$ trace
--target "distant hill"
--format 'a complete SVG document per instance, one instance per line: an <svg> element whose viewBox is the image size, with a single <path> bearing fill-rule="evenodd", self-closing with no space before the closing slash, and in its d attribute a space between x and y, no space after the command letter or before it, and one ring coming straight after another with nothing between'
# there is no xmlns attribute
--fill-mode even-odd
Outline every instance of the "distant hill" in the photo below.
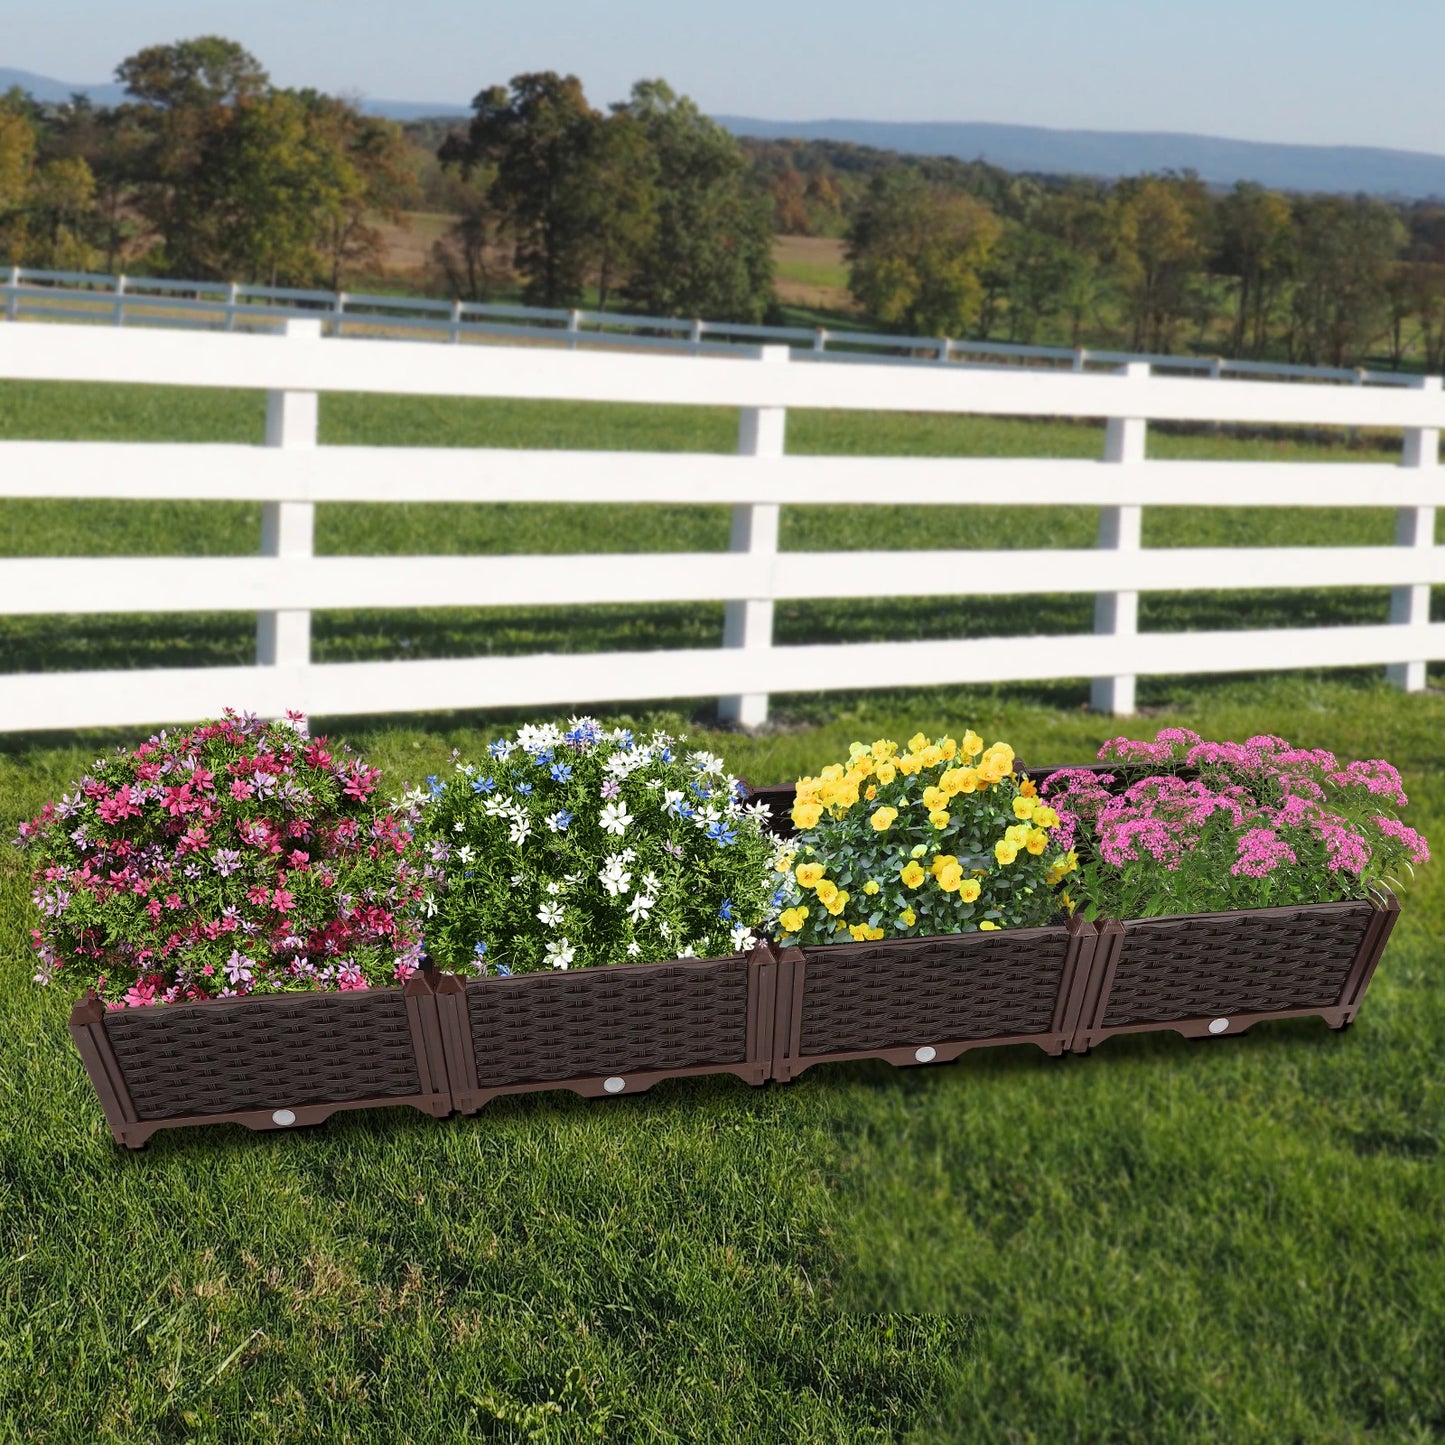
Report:
<svg viewBox="0 0 1445 1445"><path fill-rule="evenodd" d="M1367 147L1276 144L1167 132L1076 131L990 123L881 122L843 119L799 122L717 115L718 122L737 135L762 139L832 140L915 155L942 155L984 161L1006 170L1060 175L1077 174L1108 179L1149 171L1193 169L1207 182L1224 185L1247 179L1279 190L1357 193L1412 199L1445 198L1445 155Z"/></svg>
<svg viewBox="0 0 1445 1445"><path fill-rule="evenodd" d="M67 102L74 93L84 93L98 106L116 105L127 99L123 86L111 83L88 84L63 82L21 70L0 67L0 95L17 85L41 102ZM360 108L368 113L400 121L470 116L470 106L446 102L416 102L379 100L362 100Z"/></svg>
<svg viewBox="0 0 1445 1445"><path fill-rule="evenodd" d="M1368 194L1405 199L1445 198L1445 155L1369 147L1296 145L1235 140L1183 133L1073 130L978 122L893 122L841 119L797 122L722 115L714 118L736 135L765 139L833 140L907 154L950 156L965 160L983 160L1004 170L1058 175L1077 174L1107 179L1149 171L1194 169L1208 183L1223 185L1246 179L1281 190ZM63 82L21 70L0 68L0 94L17 85L42 101L64 102L75 92L85 93L98 105L114 105L126 98L120 85ZM361 101L363 111L399 121L459 118L471 114L466 104L375 99Z"/></svg>
<svg viewBox="0 0 1445 1445"><path fill-rule="evenodd" d="M21 70L0 67L0 95L17 86L42 102L67 102L75 92L86 93L97 106L116 105L125 99L124 87L111 83L87 84L70 84Z"/></svg>

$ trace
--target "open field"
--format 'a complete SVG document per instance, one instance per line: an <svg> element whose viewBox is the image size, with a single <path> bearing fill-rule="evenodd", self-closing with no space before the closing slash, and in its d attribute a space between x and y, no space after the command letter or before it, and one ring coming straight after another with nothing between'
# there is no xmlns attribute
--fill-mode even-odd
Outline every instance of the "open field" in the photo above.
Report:
<svg viewBox="0 0 1445 1445"><path fill-rule="evenodd" d="M976 1052L944 1069L896 1072L880 1064L828 1067L756 1092L731 1079L682 1081L612 1103L533 1095L445 1125L402 1111L350 1116L291 1136L179 1130L132 1157L113 1148L63 1027L68 999L29 984L22 858L0 844L0 1443L160 1441L852 1442L1355 1442L1418 1445L1445 1435L1445 1101L1436 1066L1445 1046L1444 901L1436 867L1422 871L1357 1026L1338 1036L1311 1020L1196 1045L1166 1036L1111 1041L1086 1059L1049 1060L1031 1048ZM1086 683L871 693L861 677L847 693L776 698L777 729L755 739L707 730L708 708L676 703L672 718L754 780L789 779L844 754L851 739L971 726L1037 760L1086 759L1120 724L1085 712ZM1445 696L1403 696L1365 675L1144 682L1149 729L1172 722L1227 736L1263 731L1400 764L1423 832L1445 828ZM508 553L727 547L725 508L319 507L319 551ZM738 422L732 412L345 397L323 399L323 442L731 450ZM329 658L719 642L721 606L319 614L316 654ZM257 394L0 384L0 435L260 441L264 404ZM260 515L242 504L0 503L0 555L254 552ZM207 616L0 621L0 669L250 661L255 621L218 601ZM1091 509L1017 509L992 496L972 508L786 509L785 548L1080 546L1095 535ZM940 578L941 598L779 607L780 641L1089 629L1090 598L969 599L965 579ZM1080 424L796 413L788 445L799 452L1098 456L1101 429ZM1388 543L1389 512L1151 510L1144 531L1153 545ZM1149 628L1382 619L1383 593L1244 593L1147 597ZM475 715L336 723L398 786L482 746L502 720ZM0 841L106 747L135 736L0 737ZM1353 460L1389 456L1387 437L1361 450L1291 439L1155 431L1153 455Z"/></svg>
<svg viewBox="0 0 1445 1445"><path fill-rule="evenodd" d="M776 236L774 242L775 290L782 304L850 312L857 309L848 290L848 275L843 241L831 238L798 236Z"/></svg>

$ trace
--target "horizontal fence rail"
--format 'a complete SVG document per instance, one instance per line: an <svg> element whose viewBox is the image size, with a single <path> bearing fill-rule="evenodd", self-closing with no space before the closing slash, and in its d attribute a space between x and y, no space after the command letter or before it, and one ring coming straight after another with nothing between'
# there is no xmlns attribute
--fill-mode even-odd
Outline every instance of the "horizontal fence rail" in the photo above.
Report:
<svg viewBox="0 0 1445 1445"><path fill-rule="evenodd" d="M260 389L268 392L267 445L0 441L0 499L246 500L262 504L261 554L245 557L0 558L0 616L255 611L258 665L0 676L0 730L133 725L199 717L231 704L273 714L295 706L319 714L584 704L720 696L723 715L749 726L765 720L770 692L1090 677L1096 707L1132 712L1137 675L1382 665L1402 688L1424 687L1426 663L1445 657L1445 625L1430 622L1430 587L1445 584L1445 550L1434 547L1439 435L1445 404L1439 380L1418 378L1409 388L1325 387L1221 378L1208 388L1133 361L1116 373L805 365L781 346L688 358L517 347L410 348L323 337L314 317L275 335L0 326L0 378ZM737 455L317 446L317 393L328 391L734 406L741 415ZM729 505L733 540L728 552L430 557L315 555L314 508L316 503L516 502ZM722 648L323 664L311 661L310 618L315 610L551 606L710 601L727 604ZM787 456L786 412L798 407L1105 419L1103 457L1090 460ZM924 505L1092 506L1101 509L1095 549L779 552L781 506ZM1045 591L1095 597L1093 634L773 646L773 603L798 599L1018 595ZM1395 547L1143 548L1143 506L1395 507ZM1140 592L1258 588L1389 587L1387 625L1183 633L1139 633ZM1145 429L1154 419L1400 429L1405 437L1400 465L1146 460Z"/></svg>
<svg viewBox="0 0 1445 1445"><path fill-rule="evenodd" d="M495 303L35 269L15 266L0 274L3 312L11 320L66 320L179 329L274 330L293 318L320 318L329 336L395 336L456 342L467 340L528 340L542 344L713 354L735 352L741 344L771 343L806 349L807 359L921 364L952 362L975 366L1033 366L1078 370L1109 369L1134 362L1196 378L1257 377L1365 386L1409 386L1412 378L1398 372L1212 357L863 332L843 329L756 325L578 309L559 309Z"/></svg>

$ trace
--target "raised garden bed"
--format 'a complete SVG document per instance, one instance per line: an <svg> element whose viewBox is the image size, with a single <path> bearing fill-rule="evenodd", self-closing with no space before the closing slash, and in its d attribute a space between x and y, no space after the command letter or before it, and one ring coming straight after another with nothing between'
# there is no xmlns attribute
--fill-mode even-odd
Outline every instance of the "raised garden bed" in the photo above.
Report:
<svg viewBox="0 0 1445 1445"><path fill-rule="evenodd" d="M565 1088L586 1097L639 1093L664 1078L727 1073L759 1086L771 1076L777 964L767 945L730 957L468 979L442 974L436 991L454 1107L470 1115L497 1096Z"/></svg>
<svg viewBox="0 0 1445 1445"><path fill-rule="evenodd" d="M1064 1053L1073 1039L1092 974L1096 937L1093 925L1078 917L1057 926L781 949L772 1077L787 1081L817 1063L876 1058L898 1065L948 1062L975 1047L1031 1043L1054 1055Z"/></svg>
<svg viewBox="0 0 1445 1445"><path fill-rule="evenodd" d="M1093 973L1072 1049L1081 1053L1114 1034L1172 1030L1192 1038L1238 1033L1263 1020L1321 1015L1335 1030L1349 1026L1355 1015L1400 911L1394 895L1382 888L1370 900L1101 922Z"/></svg>
<svg viewBox="0 0 1445 1445"><path fill-rule="evenodd" d="M441 1118L452 1109L434 986L430 977L419 973L399 988L221 998L110 1011L92 995L74 1005L69 1027L117 1142L138 1149L159 1129L233 1121L259 1131L319 1123L340 1110L408 1105Z"/></svg>

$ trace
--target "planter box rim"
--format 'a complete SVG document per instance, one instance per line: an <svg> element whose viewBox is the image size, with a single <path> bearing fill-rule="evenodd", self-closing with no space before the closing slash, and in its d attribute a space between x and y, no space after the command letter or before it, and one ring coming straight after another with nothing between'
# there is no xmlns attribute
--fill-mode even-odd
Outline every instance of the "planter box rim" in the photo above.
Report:
<svg viewBox="0 0 1445 1445"><path fill-rule="evenodd" d="M493 974L482 976L470 976L438 969L435 976L439 987L444 979L459 979L465 987L483 987L493 984L508 984L536 978L562 978L601 975L609 976L653 973L660 969L675 967L696 969L749 959L768 947L766 940L761 940L755 949L732 954L706 957L669 959L639 964L592 965L564 970L540 969L504 976ZM770 961L772 953L764 952L759 956Z"/></svg>
<svg viewBox="0 0 1445 1445"><path fill-rule="evenodd" d="M193 999L181 999L114 1010L110 1009L93 989L88 988L73 1001L72 1009L95 1004L104 1019L138 1016L155 1017L185 1008L221 1006L278 1006L282 1004L321 998L370 998L403 1000L407 995L407 987L419 979L430 980L430 975L419 969L406 983L384 988L374 987L356 990L316 989ZM429 989L415 989L413 994L433 991Z"/></svg>
<svg viewBox="0 0 1445 1445"><path fill-rule="evenodd" d="M1364 906L1374 909L1388 909L1393 895L1388 888L1381 886L1366 898L1280 905L1263 908L1229 909L1190 913L1176 913L1118 919L1106 915L1096 921L1100 928L1109 923L1121 924L1126 930L1143 925L1161 923L1182 923L1194 920L1209 921L1231 921L1248 918L1268 918L1305 911L1326 913L1351 911Z"/></svg>
<svg viewBox="0 0 1445 1445"><path fill-rule="evenodd" d="M899 937L858 942L850 937L834 943L788 945L789 948L801 948L810 958L820 954L826 956L834 950L852 946L899 951L943 940L990 940L1003 938L1029 940L1066 935L1084 931L1082 926L1088 922L1079 913L1072 918L1060 923L994 930L920 935L916 937Z"/></svg>

